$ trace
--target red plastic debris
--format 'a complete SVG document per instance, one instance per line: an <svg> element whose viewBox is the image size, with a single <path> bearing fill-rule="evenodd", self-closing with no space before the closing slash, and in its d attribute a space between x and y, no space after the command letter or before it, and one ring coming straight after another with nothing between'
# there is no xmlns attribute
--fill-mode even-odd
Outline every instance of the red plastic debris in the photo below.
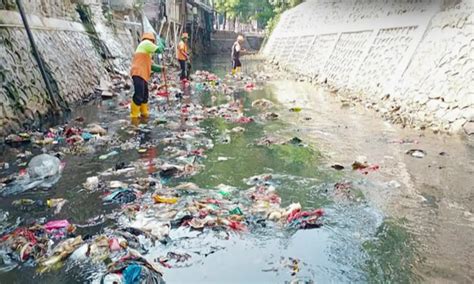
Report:
<svg viewBox="0 0 474 284"><path fill-rule="evenodd" d="M32 232L26 228L18 228L10 234L4 236L1 240L2 242L12 237L16 238L21 236L22 237L26 238L28 241L29 242L33 244L33 245L37 243L37 241L36 237L33 232Z"/></svg>
<svg viewBox="0 0 474 284"><path fill-rule="evenodd" d="M255 87L255 84L251 82L249 82L245 85L245 89L248 91L252 91Z"/></svg>
<svg viewBox="0 0 474 284"><path fill-rule="evenodd" d="M130 105L130 100L124 100L120 102L119 101L119 106L125 107L129 107L127 106Z"/></svg>
<svg viewBox="0 0 474 284"><path fill-rule="evenodd" d="M369 174L370 172L374 172L380 169L380 166L376 164L372 165L367 166L369 167L358 169L359 172L365 175Z"/></svg>
<svg viewBox="0 0 474 284"><path fill-rule="evenodd" d="M191 151L191 155L202 156L203 156L204 151L205 150L201 148L199 149L193 150Z"/></svg>
<svg viewBox="0 0 474 284"><path fill-rule="evenodd" d="M206 210L200 210L199 213L199 218L203 219L210 213Z"/></svg>
<svg viewBox="0 0 474 284"><path fill-rule="evenodd" d="M252 118L243 116L239 118L234 121L236 123L246 124L255 121Z"/></svg>
<svg viewBox="0 0 474 284"><path fill-rule="evenodd" d="M158 96L163 97L167 97L169 96L169 92L168 92L164 90L160 90L155 94Z"/></svg>
<svg viewBox="0 0 474 284"><path fill-rule="evenodd" d="M323 216L324 212L323 209L316 209L312 211L302 211L299 209L295 209L288 215L287 220L289 222L291 222L302 218L309 217L319 217Z"/></svg>
<svg viewBox="0 0 474 284"><path fill-rule="evenodd" d="M82 132L83 131L77 128L71 127L70 128L66 128L65 131L65 135L66 137L70 137L74 135L80 135Z"/></svg>
<svg viewBox="0 0 474 284"><path fill-rule="evenodd" d="M121 250L121 247L119 242L117 238L111 238L110 240L109 238L108 244L109 242L109 247L111 251L117 251Z"/></svg>
<svg viewBox="0 0 474 284"><path fill-rule="evenodd" d="M236 231L246 231L247 229L247 227L243 224L239 222L235 221L229 221L228 225L229 227L230 228Z"/></svg>
<svg viewBox="0 0 474 284"><path fill-rule="evenodd" d="M212 204L220 205L218 204L222 203L218 200L210 198L209 198L207 199L206 199L205 203Z"/></svg>

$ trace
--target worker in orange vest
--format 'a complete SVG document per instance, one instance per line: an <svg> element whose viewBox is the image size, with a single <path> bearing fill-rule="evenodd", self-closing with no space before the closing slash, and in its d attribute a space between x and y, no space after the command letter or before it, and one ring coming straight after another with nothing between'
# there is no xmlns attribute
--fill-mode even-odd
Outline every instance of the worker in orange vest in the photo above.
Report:
<svg viewBox="0 0 474 284"><path fill-rule="evenodd" d="M132 120L137 119L140 117L147 118L149 114L148 107L148 85L147 81L150 79L152 72L160 72L166 67L153 64L152 59L152 55L155 53L164 53L164 42L160 39L158 44L155 44L156 41L154 33L144 33L133 57L130 74L132 77L134 88L134 93L131 104L130 116Z"/></svg>
<svg viewBox="0 0 474 284"><path fill-rule="evenodd" d="M181 37L181 39L178 45L176 53L176 56L179 62L181 70L180 79L180 80L184 80L189 78L189 74L187 74L187 69L186 63L189 59L189 55L187 42L189 37L188 33L184 32Z"/></svg>

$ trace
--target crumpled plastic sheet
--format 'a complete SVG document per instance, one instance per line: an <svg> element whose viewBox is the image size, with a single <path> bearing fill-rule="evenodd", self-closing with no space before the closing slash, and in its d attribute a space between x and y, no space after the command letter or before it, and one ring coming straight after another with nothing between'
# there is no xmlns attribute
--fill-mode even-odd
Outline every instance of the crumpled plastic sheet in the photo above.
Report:
<svg viewBox="0 0 474 284"><path fill-rule="evenodd" d="M2 196L5 196L17 194L39 187L44 188L49 188L58 182L61 177L62 168L61 161L57 157L47 154L41 154L34 157L30 160L26 174L10 184L2 191Z"/></svg>

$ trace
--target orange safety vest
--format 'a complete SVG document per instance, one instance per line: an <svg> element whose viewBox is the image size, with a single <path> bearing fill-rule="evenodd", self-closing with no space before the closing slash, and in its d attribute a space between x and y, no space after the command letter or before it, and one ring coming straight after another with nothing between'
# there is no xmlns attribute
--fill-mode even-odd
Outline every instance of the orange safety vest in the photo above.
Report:
<svg viewBox="0 0 474 284"><path fill-rule="evenodd" d="M187 60L186 55L184 55L188 53L188 47L184 41L180 41L178 45L177 51L177 55L176 55L178 60Z"/></svg>
<svg viewBox="0 0 474 284"><path fill-rule="evenodd" d="M131 70L130 72L131 76L138 76L142 78L146 81L150 80L151 74L152 58L150 54L144 53L138 52L140 53L135 53L132 62Z"/></svg>

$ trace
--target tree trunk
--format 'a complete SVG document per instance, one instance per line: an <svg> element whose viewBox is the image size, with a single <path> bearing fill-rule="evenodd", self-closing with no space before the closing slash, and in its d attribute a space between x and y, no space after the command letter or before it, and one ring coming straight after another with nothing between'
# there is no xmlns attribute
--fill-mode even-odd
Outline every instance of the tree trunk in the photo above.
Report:
<svg viewBox="0 0 474 284"><path fill-rule="evenodd" d="M223 23L222 30L225 30L226 28L227 17L227 13L225 11L224 13L224 17L223 15L224 20Z"/></svg>

